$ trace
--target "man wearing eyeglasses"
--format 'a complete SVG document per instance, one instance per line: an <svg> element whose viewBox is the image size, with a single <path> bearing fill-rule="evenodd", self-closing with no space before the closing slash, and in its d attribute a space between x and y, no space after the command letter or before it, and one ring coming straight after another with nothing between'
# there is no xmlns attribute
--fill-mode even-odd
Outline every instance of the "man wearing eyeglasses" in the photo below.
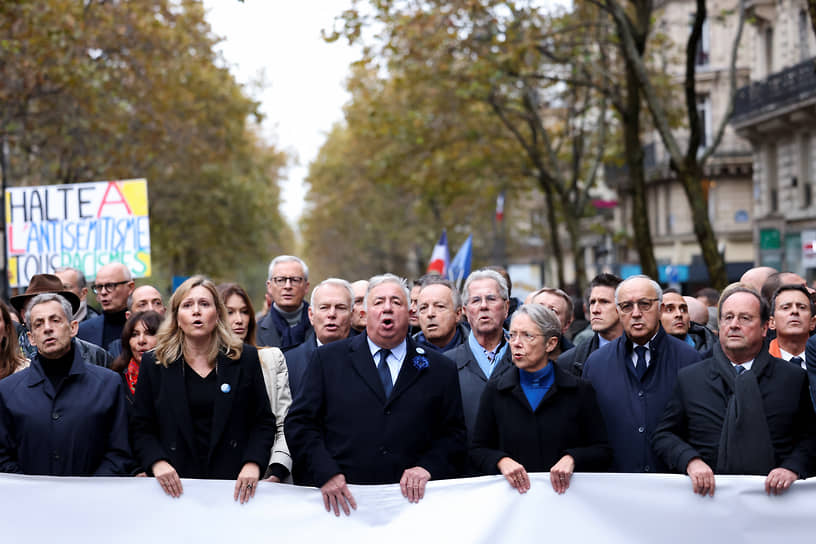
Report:
<svg viewBox="0 0 816 544"><path fill-rule="evenodd" d="M77 335L81 339L97 345L107 350L114 341L121 338L122 330L126 321L127 301L135 286L130 270L122 263L108 263L98 270L93 284L91 288L96 296L97 301L102 308L102 314L81 323Z"/></svg>
<svg viewBox="0 0 816 544"><path fill-rule="evenodd" d="M482 392L491 376L496 375L513 366L511 361L512 355L505 338L503 325L508 313L509 305L509 293L506 282L500 273L489 269L481 269L471 273L466 280L463 289L463 300L466 314L471 330L463 344L444 354L457 364L458 373L468 439L470 442L475 424L479 402Z"/></svg>
<svg viewBox="0 0 816 544"><path fill-rule="evenodd" d="M583 378L593 384L607 428L609 441L613 449L614 458L611 470L615 472L665 472L667 467L654 453L651 447L651 438L674 387L680 369L701 359L696 350L684 342L667 334L660 324L662 296L662 288L648 276L639 275L628 278L619 284L615 291L615 301L624 333L621 337L592 353L584 365Z"/></svg>
<svg viewBox="0 0 816 544"><path fill-rule="evenodd" d="M693 491L701 495L715 495L715 474L765 475L764 489L770 496L784 493L795 481L813 474L812 457L816 441L816 418L810 400L807 375L801 367L773 356L765 345L770 311L768 303L758 292L744 284L734 284L724 290L719 303L719 341L711 357L680 372L676 388L654 435L654 449L666 462L671 470L689 475ZM805 291L805 305L810 304Z"/></svg>
<svg viewBox="0 0 816 544"><path fill-rule="evenodd" d="M267 285L267 292L272 302L268 312L258 323L257 339L258 346L278 347L283 349L299 345L304 342L307 334L312 328L308 315L308 304L303 300L309 288L308 275L308 266L296 256L282 255L274 258L269 265Z"/></svg>

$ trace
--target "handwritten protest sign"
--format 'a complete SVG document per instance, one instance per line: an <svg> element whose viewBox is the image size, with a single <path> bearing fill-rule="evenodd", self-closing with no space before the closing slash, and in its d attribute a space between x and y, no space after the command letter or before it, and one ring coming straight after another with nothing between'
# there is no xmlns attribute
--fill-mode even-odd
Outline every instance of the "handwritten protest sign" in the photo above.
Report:
<svg viewBox="0 0 816 544"><path fill-rule="evenodd" d="M123 262L132 272L134 277L147 277L151 275L150 236L146 179L10 188L6 192L6 217L9 282L12 287L26 286L33 275L41 273L52 273L56 267L71 266L82 270L90 280L101 266L111 262Z"/></svg>

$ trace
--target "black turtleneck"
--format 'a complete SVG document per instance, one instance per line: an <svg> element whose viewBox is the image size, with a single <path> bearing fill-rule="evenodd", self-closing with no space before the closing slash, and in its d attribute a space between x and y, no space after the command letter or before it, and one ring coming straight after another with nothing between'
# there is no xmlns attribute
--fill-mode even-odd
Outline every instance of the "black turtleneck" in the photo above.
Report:
<svg viewBox="0 0 816 544"><path fill-rule="evenodd" d="M51 382L56 391L62 382L68 375L74 359L74 344L72 341L69 351L63 356L56 359L51 359L47 358L40 352L39 359L46 376Z"/></svg>
<svg viewBox="0 0 816 544"><path fill-rule="evenodd" d="M126 309L116 312L104 312L102 347L107 347L115 340L120 339L126 319Z"/></svg>

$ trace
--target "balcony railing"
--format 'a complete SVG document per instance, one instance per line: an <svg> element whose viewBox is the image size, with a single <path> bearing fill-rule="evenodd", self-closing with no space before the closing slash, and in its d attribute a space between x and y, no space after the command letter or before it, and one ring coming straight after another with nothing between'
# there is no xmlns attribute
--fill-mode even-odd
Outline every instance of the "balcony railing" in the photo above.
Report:
<svg viewBox="0 0 816 544"><path fill-rule="evenodd" d="M738 89L736 94L732 122L742 122L749 119L816 96L816 57L775 73L763 80Z"/></svg>

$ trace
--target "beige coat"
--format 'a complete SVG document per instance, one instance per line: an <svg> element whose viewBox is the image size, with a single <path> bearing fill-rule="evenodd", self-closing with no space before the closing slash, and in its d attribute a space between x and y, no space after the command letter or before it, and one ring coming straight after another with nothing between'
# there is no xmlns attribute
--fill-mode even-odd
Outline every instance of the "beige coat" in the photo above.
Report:
<svg viewBox="0 0 816 544"><path fill-rule="evenodd" d="M274 347L258 348L258 354L261 364L262 372L271 406L272 411L276 419L277 431L269 465L277 463L285 467L291 472L292 461L284 434L284 421L292 402L292 398L290 390L287 365L283 354L280 349Z"/></svg>

